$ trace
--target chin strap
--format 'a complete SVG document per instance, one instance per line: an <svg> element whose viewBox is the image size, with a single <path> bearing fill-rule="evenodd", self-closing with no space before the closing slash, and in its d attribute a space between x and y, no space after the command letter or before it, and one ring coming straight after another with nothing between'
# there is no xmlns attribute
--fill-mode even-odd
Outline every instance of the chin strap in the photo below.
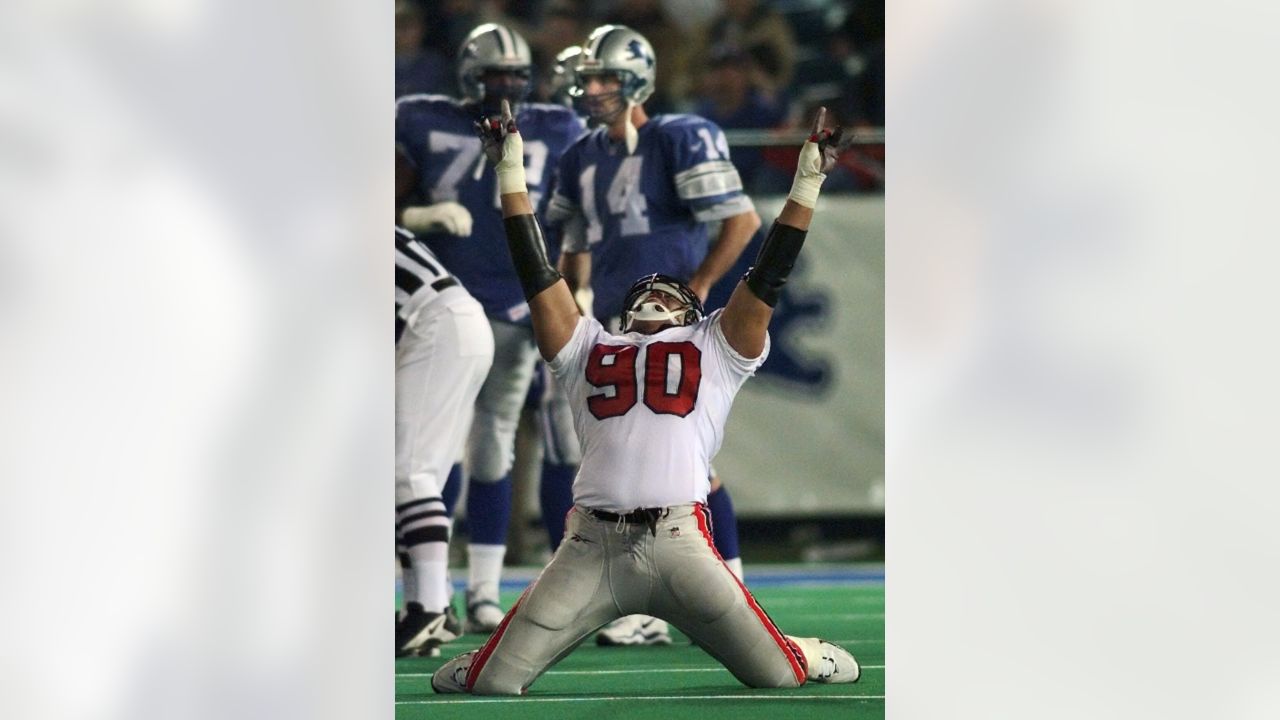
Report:
<svg viewBox="0 0 1280 720"><path fill-rule="evenodd" d="M633 109L636 105L633 101L627 100L625 108L625 121L624 136L628 156L634 154L636 148L638 144L638 132L632 122L632 114Z"/></svg>

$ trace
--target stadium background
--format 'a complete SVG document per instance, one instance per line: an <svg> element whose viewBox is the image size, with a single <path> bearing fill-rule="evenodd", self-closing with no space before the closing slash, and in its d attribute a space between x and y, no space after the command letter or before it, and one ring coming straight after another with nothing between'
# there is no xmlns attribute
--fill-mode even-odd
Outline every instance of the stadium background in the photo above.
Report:
<svg viewBox="0 0 1280 720"><path fill-rule="evenodd" d="M883 552L884 478L884 279L884 7L878 2L815 0L660 0L493 2L454 0L422 3L400 0L396 5L396 93L457 94L454 58L462 39L477 24L500 21L524 34L534 54L536 100L549 101L552 58L562 49L581 42L594 27L609 22L623 23L647 35L657 53L657 90L645 107L650 113L693 112L712 119L726 131L734 160L766 226L710 295L708 307L721 306L750 262L788 188L803 127L817 106L826 105L834 122L858 129L859 142L824 184L823 209L816 217L809 242L772 325L773 349L758 378L745 386L735 406L717 467L732 489L743 532L744 557L772 560L876 560ZM518 518L509 549L514 561L538 563L546 555L536 507L537 442L531 427L525 424L516 474Z"/></svg>

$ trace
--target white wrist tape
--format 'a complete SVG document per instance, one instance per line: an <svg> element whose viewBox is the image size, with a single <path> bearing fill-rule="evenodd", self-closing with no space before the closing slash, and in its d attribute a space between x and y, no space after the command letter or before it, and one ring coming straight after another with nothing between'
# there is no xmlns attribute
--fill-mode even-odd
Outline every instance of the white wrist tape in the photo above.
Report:
<svg viewBox="0 0 1280 720"><path fill-rule="evenodd" d="M801 149L796 173L790 193L788 198L798 204L811 209L815 207L817 198L826 175L820 171L821 165L821 154L816 143L807 141Z"/></svg>
<svg viewBox="0 0 1280 720"><path fill-rule="evenodd" d="M503 157L495 166L497 176L500 195L527 192L527 186L524 165L523 143L519 133L511 133L504 138Z"/></svg>
<svg viewBox="0 0 1280 720"><path fill-rule="evenodd" d="M825 177L822 173L814 177L796 175L789 195L790 199L798 204L811 209L815 207L822 183Z"/></svg>

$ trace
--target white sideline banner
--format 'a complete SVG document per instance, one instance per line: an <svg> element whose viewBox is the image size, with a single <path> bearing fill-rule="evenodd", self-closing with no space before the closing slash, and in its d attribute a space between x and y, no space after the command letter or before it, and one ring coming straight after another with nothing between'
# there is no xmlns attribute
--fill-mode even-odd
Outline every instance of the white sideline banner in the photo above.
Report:
<svg viewBox="0 0 1280 720"><path fill-rule="evenodd" d="M770 328L772 343L770 358L757 376L748 381L737 397L715 467L732 491L736 509L742 516L877 513L884 512L884 266L885 206L883 196L822 197L804 248ZM777 214L784 197L756 198L757 210L767 226Z"/></svg>

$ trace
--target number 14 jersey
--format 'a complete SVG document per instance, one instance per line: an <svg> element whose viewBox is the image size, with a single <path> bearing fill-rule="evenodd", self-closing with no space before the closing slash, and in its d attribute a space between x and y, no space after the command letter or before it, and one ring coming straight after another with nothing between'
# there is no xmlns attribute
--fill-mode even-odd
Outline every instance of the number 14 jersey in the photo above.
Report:
<svg viewBox="0 0 1280 720"><path fill-rule="evenodd" d="M707 224L752 210L752 202L744 193L740 176L731 161L725 135L714 123L694 115L656 115L638 129L638 143L633 154L627 154L623 140L611 140L603 126L580 137L560 158L558 182L546 216L551 226L564 226L563 249L567 252L592 252L591 286L595 297L594 312L599 319L620 315L625 294L636 278L653 273L667 274L688 281L708 252Z"/></svg>
<svg viewBox="0 0 1280 720"><path fill-rule="evenodd" d="M587 507L625 513L641 507L658 507L707 501L710 462L720 448L732 401L747 378L765 361L769 351L769 340L759 358L746 359L730 347L720 326L721 310L691 326L670 328L649 336L638 333L612 335L595 318L580 318L571 338L548 365L568 395L584 456L573 486L574 503Z"/></svg>

